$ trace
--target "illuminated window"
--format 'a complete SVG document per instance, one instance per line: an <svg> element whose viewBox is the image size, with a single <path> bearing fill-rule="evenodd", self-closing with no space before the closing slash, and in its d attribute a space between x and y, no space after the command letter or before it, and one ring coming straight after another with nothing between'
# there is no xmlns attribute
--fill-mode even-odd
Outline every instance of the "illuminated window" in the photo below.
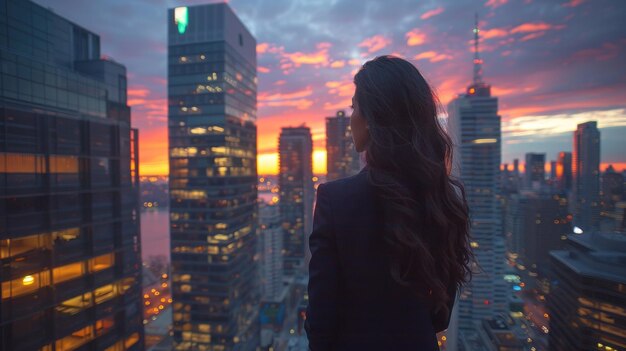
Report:
<svg viewBox="0 0 626 351"><path fill-rule="evenodd" d="M85 273L84 265L83 262L78 262L58 267L53 269L53 282L56 284L83 276Z"/></svg>
<svg viewBox="0 0 626 351"><path fill-rule="evenodd" d="M103 255L90 259L89 262L90 272L96 272L107 269L113 266L114 264L114 253L110 253Z"/></svg>
<svg viewBox="0 0 626 351"><path fill-rule="evenodd" d="M45 271L28 275L9 281L2 282L2 298L5 299L19 296L36 292L39 288L51 285L50 284L49 277L49 271Z"/></svg>
<svg viewBox="0 0 626 351"><path fill-rule="evenodd" d="M49 155L50 169L50 173L61 174L74 174L79 172L79 166L77 157L71 156Z"/></svg>
<svg viewBox="0 0 626 351"><path fill-rule="evenodd" d="M86 327L76 331L70 335L56 341L56 351L66 351L73 350L86 343L94 338L94 331L92 325L85 326Z"/></svg>
<svg viewBox="0 0 626 351"><path fill-rule="evenodd" d="M180 288L181 292L185 292L186 293L191 292L191 289L192 291L191 285L185 284L183 286L182 284Z"/></svg>
<svg viewBox="0 0 626 351"><path fill-rule="evenodd" d="M86 294L79 295L75 297L62 302L62 303L55 307L56 311L62 314L67 315L74 315L92 306L93 301L91 293L84 293Z"/></svg>
<svg viewBox="0 0 626 351"><path fill-rule="evenodd" d="M122 339L111 346L105 349L105 351L123 351L124 349L124 343Z"/></svg>
<svg viewBox="0 0 626 351"><path fill-rule="evenodd" d="M109 316L109 317L104 318L97 321L95 325L96 335L99 336L104 334L113 328L114 324L114 320L113 316Z"/></svg>
<svg viewBox="0 0 626 351"><path fill-rule="evenodd" d="M96 304L99 304L109 300L112 299L117 296L117 290L114 284L109 284L104 286L103 286L94 290L94 295Z"/></svg>
<svg viewBox="0 0 626 351"><path fill-rule="evenodd" d="M25 154L11 153L0 153L0 173L31 173L40 174L45 173L45 157L42 155Z"/></svg>

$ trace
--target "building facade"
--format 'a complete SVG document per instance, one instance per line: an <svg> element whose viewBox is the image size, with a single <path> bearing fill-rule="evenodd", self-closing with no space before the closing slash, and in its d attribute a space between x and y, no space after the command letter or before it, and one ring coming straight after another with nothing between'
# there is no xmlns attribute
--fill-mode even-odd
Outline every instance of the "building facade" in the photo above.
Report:
<svg viewBox="0 0 626 351"><path fill-rule="evenodd" d="M2 287L0 305L0 350L143 350L140 237L139 232L137 130L131 129L130 109L127 103L126 68L114 61L100 59L100 36L30 1L2 1L0 12L0 47L2 88L0 94L0 278Z"/></svg>
<svg viewBox="0 0 626 351"><path fill-rule="evenodd" d="M283 289L283 258L282 254L283 244L283 230L282 230L279 206L263 203L259 204L259 220L261 244L261 270L262 296L264 300L277 300Z"/></svg>
<svg viewBox="0 0 626 351"><path fill-rule="evenodd" d="M559 190L569 193L572 189L572 152L559 152L557 160L556 170L557 184Z"/></svg>
<svg viewBox="0 0 626 351"><path fill-rule="evenodd" d="M600 133L597 127L597 122L593 121L577 125L577 129L574 133L574 141L572 159L574 210L574 224L586 231L599 229L600 205Z"/></svg>
<svg viewBox="0 0 626 351"><path fill-rule="evenodd" d="M257 209L256 118L257 79L256 74L256 40L226 3L168 9L168 102L170 217L174 350L253 350L258 343L258 304L260 296L258 285L256 213Z"/></svg>
<svg viewBox="0 0 626 351"><path fill-rule="evenodd" d="M326 117L326 139L327 161L327 181L335 180L353 175L359 172L360 168L360 160L353 143L350 125L350 118L346 116L344 111L338 111L335 116Z"/></svg>
<svg viewBox="0 0 626 351"><path fill-rule="evenodd" d="M535 189L537 190L541 188L545 182L545 154L535 153L526 153L525 158L525 163L524 184L525 188L530 189Z"/></svg>
<svg viewBox="0 0 626 351"><path fill-rule="evenodd" d="M476 56L474 60L474 80L464 93L452 100L448 106L448 130L455 146L453 165L453 175L459 178L464 184L470 211L472 246L476 260L473 270L480 273L474 275L473 280L461 294L456 309L454 318L458 318L458 324L454 323L458 330L449 330L452 334L467 332L474 332L474 322L492 316L497 313L506 311L507 291L504 279L505 246L502 233L501 210L497 196L500 192L501 134L500 116L498 114L498 98L491 96L491 86L482 80L482 61L478 56L478 47L476 47ZM478 46L478 27L474 29L475 36L475 45Z"/></svg>
<svg viewBox="0 0 626 351"><path fill-rule="evenodd" d="M299 127L282 127L279 139L279 181L280 197L279 206L284 237L283 242L284 274L292 276L304 272L306 268L305 262L308 252L308 237L312 228L312 220L314 195L312 167L312 137L309 127L303 126Z"/></svg>
<svg viewBox="0 0 626 351"><path fill-rule="evenodd" d="M626 238L623 233L609 233L595 232L569 235L565 250L552 251L550 255L553 274L550 294L546 296L550 320L549 349L574 351L591 350L621 350L626 348L626 321L624 317L626 309Z"/></svg>

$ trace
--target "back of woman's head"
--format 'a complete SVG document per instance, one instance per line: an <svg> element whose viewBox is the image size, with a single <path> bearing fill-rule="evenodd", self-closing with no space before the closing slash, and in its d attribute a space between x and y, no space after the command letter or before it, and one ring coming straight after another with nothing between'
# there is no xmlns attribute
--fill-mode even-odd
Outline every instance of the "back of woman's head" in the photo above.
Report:
<svg viewBox="0 0 626 351"><path fill-rule="evenodd" d="M459 286L471 279L470 261L472 254L469 248L469 221L463 186L450 175L452 159L452 143L438 119L438 102L429 85L414 65L405 60L390 56L382 56L366 62L354 78L356 88L354 100L359 114L367 121L368 141L364 148L370 182L376 189L384 204L387 227L386 237L392 259L391 272L395 280L404 285L411 286L418 295L432 299L436 308L447 308L445 304L448 298L446 288L451 284Z"/></svg>

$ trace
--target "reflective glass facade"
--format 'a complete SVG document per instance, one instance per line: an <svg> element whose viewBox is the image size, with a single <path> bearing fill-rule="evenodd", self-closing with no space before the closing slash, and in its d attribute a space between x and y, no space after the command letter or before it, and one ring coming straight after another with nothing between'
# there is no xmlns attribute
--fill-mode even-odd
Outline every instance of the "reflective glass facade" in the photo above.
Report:
<svg viewBox="0 0 626 351"><path fill-rule="evenodd" d="M256 217L257 183L256 156L256 41L226 3L170 9L168 13L168 112L170 177L171 242L174 348L180 350L254 350L258 342L258 320L257 308L260 295L258 270Z"/></svg>
<svg viewBox="0 0 626 351"><path fill-rule="evenodd" d="M346 116L344 111L338 111L335 117L326 117L326 139L327 161L327 181L335 180L353 175L359 172L360 166L359 154L357 153L353 143L350 125L350 118Z"/></svg>
<svg viewBox="0 0 626 351"><path fill-rule="evenodd" d="M126 102L126 69L118 63L99 59L100 45L98 36L29 1L0 0L0 257L1 298L0 303L0 350L143 350L143 328L141 312L141 269L138 214L137 131L130 128L130 110Z"/></svg>
<svg viewBox="0 0 626 351"><path fill-rule="evenodd" d="M282 129L279 138L279 178L280 200L279 204L282 228L284 234L282 251L284 259L283 267L285 275L296 275L305 271L305 257L308 252L308 235L312 229L313 200L314 192L312 177L312 153L313 147L311 133L309 127L287 127Z"/></svg>

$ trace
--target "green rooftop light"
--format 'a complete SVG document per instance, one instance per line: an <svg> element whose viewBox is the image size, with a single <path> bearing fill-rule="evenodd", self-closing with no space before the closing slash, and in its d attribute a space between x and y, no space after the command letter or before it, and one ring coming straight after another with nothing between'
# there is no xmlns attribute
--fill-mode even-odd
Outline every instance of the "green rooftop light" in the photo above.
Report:
<svg viewBox="0 0 626 351"><path fill-rule="evenodd" d="M175 20L176 25L177 23L179 33L181 34L185 33L188 23L188 8L186 7L177 7L179 8L175 8L174 14Z"/></svg>

